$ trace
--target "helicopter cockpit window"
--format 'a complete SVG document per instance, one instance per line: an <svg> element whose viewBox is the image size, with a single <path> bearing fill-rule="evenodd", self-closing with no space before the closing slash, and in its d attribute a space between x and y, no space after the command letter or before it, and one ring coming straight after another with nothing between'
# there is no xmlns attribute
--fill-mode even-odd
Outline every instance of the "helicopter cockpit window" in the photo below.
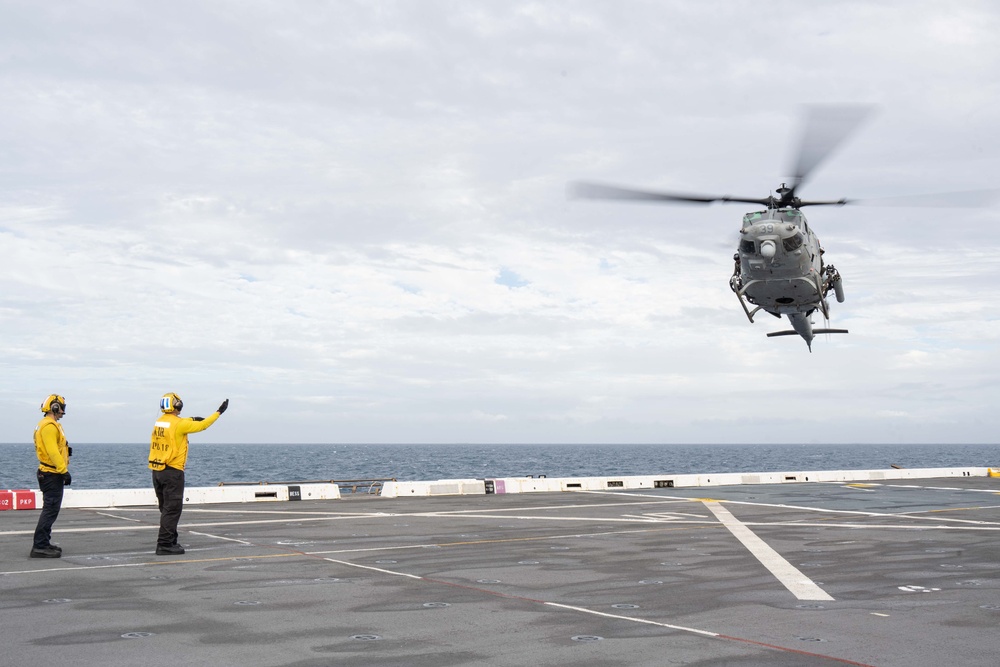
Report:
<svg viewBox="0 0 1000 667"><path fill-rule="evenodd" d="M746 254L753 254L755 251L755 245L754 241L750 240L742 240L740 244L740 251Z"/></svg>
<svg viewBox="0 0 1000 667"><path fill-rule="evenodd" d="M792 252L801 247L803 242L801 235L796 234L783 240L783 247L786 252Z"/></svg>

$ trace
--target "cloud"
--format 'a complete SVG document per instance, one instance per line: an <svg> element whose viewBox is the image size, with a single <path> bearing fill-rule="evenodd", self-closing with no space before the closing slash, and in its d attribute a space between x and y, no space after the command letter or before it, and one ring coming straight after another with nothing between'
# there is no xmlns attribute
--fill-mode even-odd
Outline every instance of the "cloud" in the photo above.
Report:
<svg viewBox="0 0 1000 667"><path fill-rule="evenodd" d="M675 206L567 201L566 182L585 178L639 187L764 197L787 178L802 102L876 103L880 112L803 185L810 197L877 197L990 187L1000 151L997 124L998 11L984 5L942 8L933 3L724 5L636 2L628 12L597 2L457 6L452 3L303 5L260 1L236 4L173 3L150 12L126 5L16 4L5 15L0 128L4 189L0 213L0 370L0 441L22 441L33 426L39 398L57 389L75 406L65 425L74 441L143 441L160 394L172 389L206 412L228 395L233 405L213 436L232 442L570 442L797 442L807 440L993 442L997 428L998 209L843 207L806 211L847 288L847 303L833 305L832 325L849 327L851 335L816 339L811 356L801 340L764 337L788 325L761 314L750 324L728 286L743 206Z"/></svg>

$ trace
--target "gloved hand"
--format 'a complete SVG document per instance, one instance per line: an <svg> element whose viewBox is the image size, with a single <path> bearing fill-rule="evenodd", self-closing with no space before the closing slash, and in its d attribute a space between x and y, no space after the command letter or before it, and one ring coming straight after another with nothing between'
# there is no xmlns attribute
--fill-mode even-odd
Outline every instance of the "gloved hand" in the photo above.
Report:
<svg viewBox="0 0 1000 667"><path fill-rule="evenodd" d="M73 448L70 446L67 447L68 451L68 456L72 456L73 452Z"/></svg>
<svg viewBox="0 0 1000 667"><path fill-rule="evenodd" d="M227 397L220 406L217 411L220 415L224 413L227 410L229 402L229 400Z"/></svg>
<svg viewBox="0 0 1000 667"><path fill-rule="evenodd" d="M64 486L70 486L72 482L72 478L71 474L67 471L65 474L64 472L62 476L63 478Z"/></svg>

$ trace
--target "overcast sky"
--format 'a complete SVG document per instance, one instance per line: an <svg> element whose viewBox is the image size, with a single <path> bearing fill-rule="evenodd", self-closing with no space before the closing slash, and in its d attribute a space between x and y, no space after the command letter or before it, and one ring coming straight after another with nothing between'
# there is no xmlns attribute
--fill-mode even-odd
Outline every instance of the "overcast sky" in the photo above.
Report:
<svg viewBox="0 0 1000 667"><path fill-rule="evenodd" d="M813 198L874 197L998 187L1000 154L1000 6L991 1L500 1L48 2L0 0L0 442L29 442L44 396L61 392L70 404L63 423L71 442L146 442L162 393L180 393L189 416L209 414L228 396L232 406L202 442L651 443L997 442L1000 427L1000 208L812 208L805 212L843 278L848 301L833 305L831 324L851 334L816 338L811 355L801 338L764 336L789 325L761 313L751 325L728 286L741 216L754 205L676 206L568 200L565 184L578 178L640 187L764 197L790 173L804 104L874 104L878 112L815 172L801 194Z"/></svg>

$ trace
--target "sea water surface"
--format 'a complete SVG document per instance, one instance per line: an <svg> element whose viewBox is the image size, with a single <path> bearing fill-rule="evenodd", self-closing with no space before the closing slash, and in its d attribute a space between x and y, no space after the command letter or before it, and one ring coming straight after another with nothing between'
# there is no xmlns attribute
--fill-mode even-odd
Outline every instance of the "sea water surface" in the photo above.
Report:
<svg viewBox="0 0 1000 667"><path fill-rule="evenodd" d="M890 445L840 444L745 444L739 445L621 444L613 445L581 444L536 445L522 444L216 444L191 442L186 470L186 486L214 486L222 482L288 482L373 479L424 480L538 476L565 477L742 472L774 472L828 470L883 469L896 465L908 468L965 467L1000 467L1000 444L957 445L901 444ZM140 488L152 485L147 464L149 444L73 444L71 467L74 489ZM32 444L0 443L0 489L36 488L37 461Z"/></svg>

